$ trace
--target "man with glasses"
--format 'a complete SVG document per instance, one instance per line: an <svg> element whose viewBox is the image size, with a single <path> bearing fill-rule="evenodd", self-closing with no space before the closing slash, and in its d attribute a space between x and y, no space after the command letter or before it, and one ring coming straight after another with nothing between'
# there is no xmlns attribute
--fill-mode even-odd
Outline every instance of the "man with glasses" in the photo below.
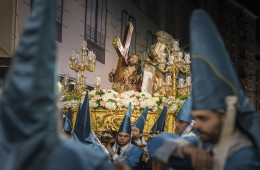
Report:
<svg viewBox="0 0 260 170"><path fill-rule="evenodd" d="M142 153L142 150L138 147L132 144L131 141L131 104L130 102L128 109L119 129L115 142L111 143L108 144L107 148L109 152L111 158L113 162L121 162L125 163L130 167L133 169L139 169L140 167L140 161Z"/></svg>

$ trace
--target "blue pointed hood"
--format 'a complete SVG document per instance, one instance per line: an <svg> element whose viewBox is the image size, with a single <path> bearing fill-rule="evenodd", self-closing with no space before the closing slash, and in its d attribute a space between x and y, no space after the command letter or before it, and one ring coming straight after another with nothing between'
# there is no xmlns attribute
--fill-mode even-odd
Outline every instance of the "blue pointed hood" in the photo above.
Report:
<svg viewBox="0 0 260 170"><path fill-rule="evenodd" d="M82 108L82 104L80 102L77 112L78 114L81 108Z"/></svg>
<svg viewBox="0 0 260 170"><path fill-rule="evenodd" d="M72 122L72 112L71 108L69 108L67 113L65 117L64 118L63 128L65 132L71 134L73 125Z"/></svg>
<svg viewBox="0 0 260 170"><path fill-rule="evenodd" d="M225 96L234 95L238 97L236 121L237 126L251 138L256 145L259 153L260 153L260 133L259 120L255 111L244 94L230 60L230 58L226 49L223 41L216 27L210 17L202 10L197 10L193 12L190 24L191 47L192 59L192 99L192 110L203 109L226 109L225 100Z"/></svg>
<svg viewBox="0 0 260 170"><path fill-rule="evenodd" d="M143 133L144 125L145 127L145 122L147 117L148 107L145 107L145 108L137 120L133 123L132 127L136 127L141 131L139 132Z"/></svg>
<svg viewBox="0 0 260 170"><path fill-rule="evenodd" d="M90 116L89 105L88 91L85 96L85 98L83 103L80 109L80 105L79 107L79 112L78 112L76 121L73 134L73 139L74 141L78 141L78 140L86 144L96 144L96 140L95 140L93 135L91 132Z"/></svg>
<svg viewBox="0 0 260 170"><path fill-rule="evenodd" d="M163 132L164 130L165 123L167 111L167 107L165 105L159 117L154 125L151 130L152 131L156 131Z"/></svg>
<svg viewBox="0 0 260 170"><path fill-rule="evenodd" d="M191 122L193 119L191 115L192 101L192 93L190 93L182 106L182 107L178 114L176 118L177 119L184 121L188 123L192 123Z"/></svg>
<svg viewBox="0 0 260 170"><path fill-rule="evenodd" d="M131 135L131 102L130 102L126 113L124 118L122 122L118 131L119 134L119 132L123 132L127 133Z"/></svg>
<svg viewBox="0 0 260 170"><path fill-rule="evenodd" d="M51 0L35 0L29 19L25 26L24 31L21 37L19 46L15 55L13 64L8 74L7 81L0 103L0 150L4 145L4 149L0 153L5 156L1 161L1 166L3 169L44 169L44 166L40 168L38 165L46 164L51 149L56 147L59 141L57 137L55 118L56 104L56 74L55 67L56 45L56 34L55 1ZM11 164L9 162L16 162Z"/></svg>

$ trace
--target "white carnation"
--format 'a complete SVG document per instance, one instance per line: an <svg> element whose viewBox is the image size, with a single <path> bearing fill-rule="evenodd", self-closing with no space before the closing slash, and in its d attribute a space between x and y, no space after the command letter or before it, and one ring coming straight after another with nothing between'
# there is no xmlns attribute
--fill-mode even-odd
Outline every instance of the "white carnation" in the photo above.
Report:
<svg viewBox="0 0 260 170"><path fill-rule="evenodd" d="M145 92L142 92L138 95L144 99L151 98L153 96L149 93Z"/></svg>
<svg viewBox="0 0 260 170"><path fill-rule="evenodd" d="M133 106L133 101L130 97L130 99L125 99L121 100L121 102L124 108L128 108L130 101L132 106Z"/></svg>
<svg viewBox="0 0 260 170"><path fill-rule="evenodd" d="M113 90L107 90L108 91L105 93L109 93L115 95L115 96L118 95L118 92L117 92Z"/></svg>
<svg viewBox="0 0 260 170"><path fill-rule="evenodd" d="M103 101L108 101L109 99L114 100L115 100L115 96L111 93L104 93L106 94L102 95L102 97L101 97Z"/></svg>
<svg viewBox="0 0 260 170"><path fill-rule="evenodd" d="M150 109L152 109L154 105L154 102L152 100L148 99L145 100L141 102L140 101L140 106L141 108L145 108L146 106Z"/></svg>
<svg viewBox="0 0 260 170"><path fill-rule="evenodd" d="M62 102L64 108L74 108L78 106L80 102L80 100L72 100L68 101Z"/></svg>
<svg viewBox="0 0 260 170"><path fill-rule="evenodd" d="M159 101L159 97L152 97L149 99L155 103Z"/></svg>
<svg viewBox="0 0 260 170"><path fill-rule="evenodd" d="M113 110L117 108L116 103L114 102L106 102L105 107L105 108L109 110Z"/></svg>
<svg viewBox="0 0 260 170"><path fill-rule="evenodd" d="M94 95L92 96L96 95L96 90L93 90L89 92L89 95Z"/></svg>
<svg viewBox="0 0 260 170"><path fill-rule="evenodd" d="M174 103L168 107L168 111L170 112L174 112L178 109L178 105Z"/></svg>
<svg viewBox="0 0 260 170"><path fill-rule="evenodd" d="M89 104L90 108L97 108L98 106L97 102L90 101Z"/></svg>
<svg viewBox="0 0 260 170"><path fill-rule="evenodd" d="M120 94L124 96L129 96L129 97L133 95L134 95L135 91L131 90L130 91L126 91Z"/></svg>

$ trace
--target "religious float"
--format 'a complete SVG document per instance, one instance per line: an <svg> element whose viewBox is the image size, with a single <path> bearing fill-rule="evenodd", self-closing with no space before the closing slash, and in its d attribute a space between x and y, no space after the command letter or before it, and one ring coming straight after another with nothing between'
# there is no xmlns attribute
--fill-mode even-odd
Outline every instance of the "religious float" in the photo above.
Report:
<svg viewBox="0 0 260 170"><path fill-rule="evenodd" d="M136 55L140 61L144 62L146 66L154 68L154 79L152 83L146 83L148 86L152 84L153 91L148 92L148 90L140 92L136 91L133 89L117 92L116 89L100 89L101 83L101 78L96 75L95 90L89 91L88 90L90 111L91 127L95 132L101 132L103 136L110 135L109 133L118 131L120 125L125 115L129 103L131 102L132 106L132 124L139 116L147 105L149 109L144 129L144 137L147 139L150 133L152 127L158 118L164 106L168 106L164 132L174 132L175 118L186 98L190 92L191 88L190 58L190 54L183 51L179 46L179 42L176 40L169 34L163 31L156 32L158 42L152 46L150 53L143 56ZM84 72L87 70L93 72L95 69L95 55L93 51L88 50L86 41L84 41L81 50L81 56L76 52L74 50L70 59L70 68L80 73L77 75L75 83L75 89L70 92L68 90L68 77L66 74L62 81L62 94L60 98L64 108L64 113L65 115L70 107L73 113L72 127L74 127L77 115L79 104L83 102L87 90L85 87ZM119 37L114 37L113 45L119 56L118 63L113 79L118 81L120 73L122 67L121 63L127 60L128 54L133 28L131 22L128 22L126 26L124 38L122 44ZM144 77L142 81L146 81ZM141 68L145 70L147 68Z"/></svg>

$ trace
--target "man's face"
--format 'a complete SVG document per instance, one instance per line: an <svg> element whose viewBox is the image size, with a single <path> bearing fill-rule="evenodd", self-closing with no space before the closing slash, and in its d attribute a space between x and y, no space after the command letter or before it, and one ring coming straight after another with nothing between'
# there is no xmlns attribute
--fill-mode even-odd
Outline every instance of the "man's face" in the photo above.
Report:
<svg viewBox="0 0 260 170"><path fill-rule="evenodd" d="M225 114L223 115L218 114L210 110L195 110L193 111L192 112L192 116L193 116L196 123L194 124L194 128L198 131L200 138L203 142L209 142L215 144L218 142L223 124L225 120Z"/></svg>
<svg viewBox="0 0 260 170"><path fill-rule="evenodd" d="M121 147L127 145L130 141L130 135L127 133L123 132L119 132L116 139L118 140L116 140L118 145Z"/></svg>
<svg viewBox="0 0 260 170"><path fill-rule="evenodd" d="M189 125L189 123L182 120L176 119L175 121L175 125L176 129L175 127L175 133L179 134L180 136Z"/></svg>
<svg viewBox="0 0 260 170"><path fill-rule="evenodd" d="M132 127L131 132L133 140L134 139L140 139L140 136L141 138L143 134L140 132L139 128L135 127Z"/></svg>
<svg viewBox="0 0 260 170"><path fill-rule="evenodd" d="M138 61L138 58L134 56L130 56L129 61L129 65L132 66L136 65Z"/></svg>

